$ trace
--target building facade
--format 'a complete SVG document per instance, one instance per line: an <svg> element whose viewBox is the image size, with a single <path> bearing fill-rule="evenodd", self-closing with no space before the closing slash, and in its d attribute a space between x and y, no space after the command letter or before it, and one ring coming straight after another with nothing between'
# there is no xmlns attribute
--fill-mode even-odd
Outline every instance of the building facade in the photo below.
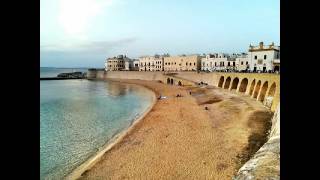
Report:
<svg viewBox="0 0 320 180"><path fill-rule="evenodd" d="M235 71L236 67L236 60L235 56L231 56L225 53L212 53L214 54L209 54L202 58L201 61L201 70L206 71L211 71L209 72L217 71L219 72L224 71L222 72L231 71Z"/></svg>
<svg viewBox="0 0 320 180"><path fill-rule="evenodd" d="M242 53L242 54L237 56L235 60L236 67L236 71L241 72L245 72L249 70L249 63L248 54Z"/></svg>
<svg viewBox="0 0 320 180"><path fill-rule="evenodd" d="M249 68L251 72L280 72L280 46L275 46L273 42L272 44L265 46L261 41L258 46L252 46L250 45L248 52Z"/></svg>
<svg viewBox="0 0 320 180"><path fill-rule="evenodd" d="M165 55L155 55L153 56L143 56L139 58L139 62L140 66L139 67L139 71L163 71L164 67L163 65L164 61L164 59Z"/></svg>
<svg viewBox="0 0 320 180"><path fill-rule="evenodd" d="M176 56L164 57L164 71L197 71L201 69L201 56L197 55L191 55L185 56L187 55L182 55L180 56Z"/></svg>
<svg viewBox="0 0 320 180"><path fill-rule="evenodd" d="M116 71L127 70L131 70L129 69L130 67L130 62L128 61L132 61L124 55L118 55L117 57L109 58L106 60L105 65L105 70L108 71Z"/></svg>
<svg viewBox="0 0 320 180"><path fill-rule="evenodd" d="M138 59L134 59L133 62L133 69L131 70L135 71L139 71L139 68L140 64Z"/></svg>

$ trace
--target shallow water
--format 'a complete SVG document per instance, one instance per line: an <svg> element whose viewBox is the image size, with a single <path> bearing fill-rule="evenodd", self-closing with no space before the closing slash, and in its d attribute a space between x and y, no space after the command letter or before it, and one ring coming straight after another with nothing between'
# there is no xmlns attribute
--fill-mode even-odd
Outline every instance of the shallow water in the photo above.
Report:
<svg viewBox="0 0 320 180"><path fill-rule="evenodd" d="M152 104L153 93L145 88L133 85L110 82L81 80L65 80L63 81L56 80L52 81L40 81L40 175L41 179L59 179L71 172L71 170L78 166L97 151L101 147L115 134L129 127L133 119L143 113Z"/></svg>

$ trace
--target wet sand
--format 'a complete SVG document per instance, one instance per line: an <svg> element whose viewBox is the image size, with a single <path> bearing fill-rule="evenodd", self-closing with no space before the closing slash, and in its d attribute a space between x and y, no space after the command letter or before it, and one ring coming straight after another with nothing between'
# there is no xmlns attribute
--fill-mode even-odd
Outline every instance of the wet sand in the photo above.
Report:
<svg viewBox="0 0 320 180"><path fill-rule="evenodd" d="M240 96L218 88L200 88L173 86L160 83L153 81L131 80L117 80L117 81L136 84L144 86L152 90L158 95L166 96L166 99L162 99L157 101L149 113L128 133L116 144L109 150L103 154L100 160L91 168L84 173L80 179L200 179L231 179L242 164L249 159L252 154L263 144L266 139L272 113L268 110L259 102L245 96ZM184 97L175 97L179 93ZM193 95L188 95L190 90ZM204 109L208 106L208 110Z"/></svg>

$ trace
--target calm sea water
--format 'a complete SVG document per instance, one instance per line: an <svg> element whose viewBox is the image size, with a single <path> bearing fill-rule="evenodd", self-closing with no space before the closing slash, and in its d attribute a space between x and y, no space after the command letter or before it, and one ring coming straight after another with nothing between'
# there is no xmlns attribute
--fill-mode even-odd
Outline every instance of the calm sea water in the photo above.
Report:
<svg viewBox="0 0 320 180"><path fill-rule="evenodd" d="M41 67L40 70L40 77L55 77L60 73L66 73L78 71L83 72L87 72L87 69L89 68L59 68L45 67Z"/></svg>
<svg viewBox="0 0 320 180"><path fill-rule="evenodd" d="M142 87L131 85L100 81L76 80L56 80L52 81L40 81L40 175L41 179L60 179L69 173L96 152L116 134L129 127L133 120L145 111L151 105L153 94L152 92Z"/></svg>

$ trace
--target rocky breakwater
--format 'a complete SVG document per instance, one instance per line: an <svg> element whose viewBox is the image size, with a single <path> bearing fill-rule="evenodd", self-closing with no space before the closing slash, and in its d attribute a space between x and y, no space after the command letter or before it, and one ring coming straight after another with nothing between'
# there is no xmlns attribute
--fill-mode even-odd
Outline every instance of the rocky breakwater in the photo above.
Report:
<svg viewBox="0 0 320 180"><path fill-rule="evenodd" d="M268 141L255 153L253 157L240 168L234 180L248 180L261 179L280 180L280 103L276 110L272 119L272 126Z"/></svg>

